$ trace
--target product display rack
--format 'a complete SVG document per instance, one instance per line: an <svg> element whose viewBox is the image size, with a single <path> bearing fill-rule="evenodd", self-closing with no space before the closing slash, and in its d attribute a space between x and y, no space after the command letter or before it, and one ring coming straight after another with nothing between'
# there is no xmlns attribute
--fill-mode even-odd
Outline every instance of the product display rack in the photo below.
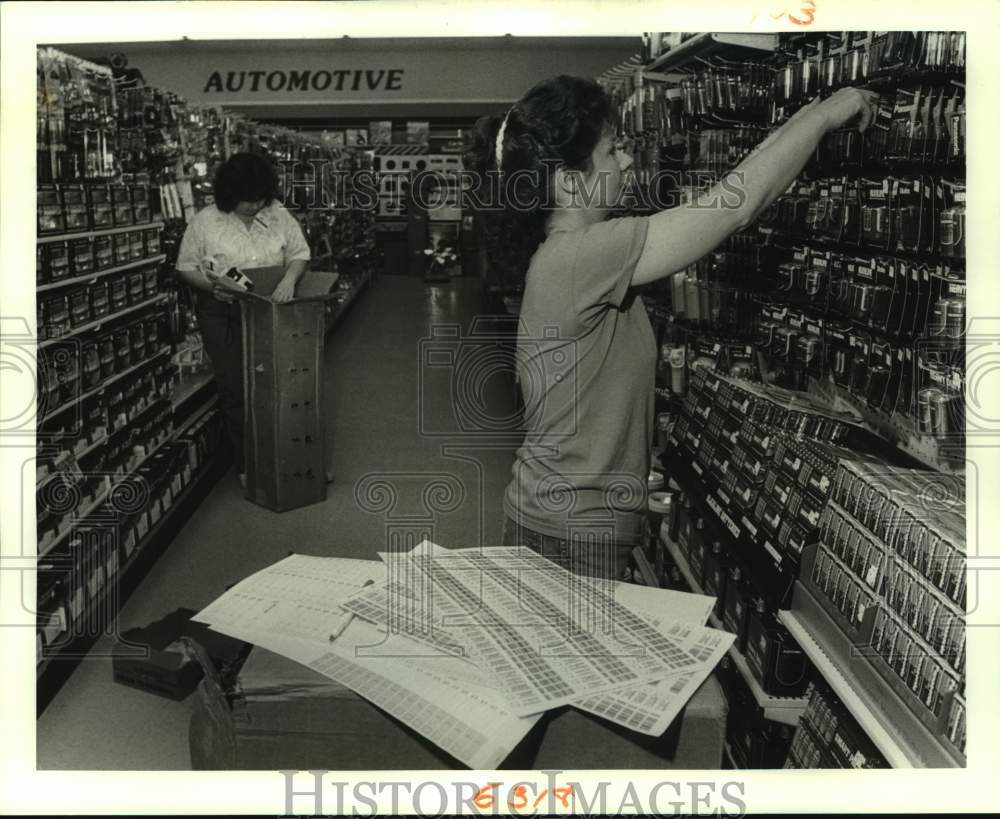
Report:
<svg viewBox="0 0 1000 819"><path fill-rule="evenodd" d="M767 719L788 725L795 726L807 703L806 699L798 697L777 697L766 694L750 670L743 656L735 646L730 648L729 655L753 694L754 698ZM674 561L686 583L694 593L705 594L696 580L685 558L668 539L661 536L660 540ZM725 630L721 621L713 612L709 617L710 624L714 628Z"/></svg>
<svg viewBox="0 0 1000 819"><path fill-rule="evenodd" d="M192 215L212 201L211 181L219 163L238 151L262 152L277 164L298 164L286 199L288 209L299 219L313 254L312 268L339 272L345 296L330 315L331 328L372 279L375 267L374 215L331 202L329 210L308 209L317 193L314 160L327 161L344 173L371 167L371 156L366 150L335 147L318 136L260 123L214 107L190 105L176 94L146 85L136 72L95 64L52 49L38 50L38 296L47 300L39 319L40 374L48 379L38 401L39 445L38 493L40 561L47 583L39 586L38 645L38 706L42 710L96 639L84 633L91 618L109 616L131 591L229 463L218 433L219 419L213 374L192 356L183 356L185 343L198 329L192 306L172 274L181 237ZM164 492L149 504L128 538L132 552L113 558L84 584L74 578L107 547L90 544L121 536L120 494L147 477ZM197 466L181 488L179 472L166 489L161 467L179 463L181 439L186 442L194 466L197 440ZM105 362L103 346L99 377L91 367L83 378L83 358L114 335L115 357ZM99 418L97 433L83 434L82 421ZM155 319L159 346L151 348L152 330L136 335ZM167 413L170 425L158 434L156 413ZM95 289L106 301L88 304ZM142 277L142 289L130 275Z"/></svg>
<svg viewBox="0 0 1000 819"><path fill-rule="evenodd" d="M349 308L358 297L372 282L373 276L371 270L364 270L361 275L352 281L342 301L333 301L327 316L327 332L331 331L346 313Z"/></svg>
<svg viewBox="0 0 1000 819"><path fill-rule="evenodd" d="M175 410L182 406L191 398L210 386L214 386L214 377L209 371L202 371L182 378L175 388L171 400Z"/></svg>
<svg viewBox="0 0 1000 819"><path fill-rule="evenodd" d="M155 562L170 543L209 490L228 467L228 459L216 457L206 462L192 477L188 484L174 500L170 509L149 530L120 568L115 580L107 585L93 608L105 607L110 601L117 601L119 606L124 604ZM97 640L97 636L83 636L61 645L56 652L44 652L36 671L37 685L36 712L41 714L70 675L80 660Z"/></svg>
<svg viewBox="0 0 1000 819"><path fill-rule="evenodd" d="M893 767L959 767L964 764L959 754L949 749L917 719L893 689L844 633L803 585L799 583L795 586L792 609L779 612L779 618L806 653L812 663Z"/></svg>
<svg viewBox="0 0 1000 819"><path fill-rule="evenodd" d="M659 56L643 68L643 73L662 72L682 67L698 59L705 59L720 54L727 59L737 59L774 52L778 43L778 34L728 33L705 32L698 34Z"/></svg>
<svg viewBox="0 0 1000 819"><path fill-rule="evenodd" d="M166 260L166 256L161 254L152 257L132 262L94 273L43 285L39 285L36 289L37 294L53 291L72 285L91 284L100 279L147 265L160 264Z"/></svg>
<svg viewBox="0 0 1000 819"><path fill-rule="evenodd" d="M854 418L848 452L866 453L897 471L916 468L962 482L965 457L961 397L964 385L965 271L965 41L961 32L813 32L769 35L719 33L644 35L644 65L622 65L599 78L620 110L619 132L632 147L637 203L625 212L640 216L682 203L737 165L757 143L810 99L853 85L881 93L876 119L863 137L847 128L827 134L799 178L753 225L705 259L642 293L663 355L657 377L657 428L665 433L683 421L685 446L667 446L662 463L709 537L744 570L768 577L778 619L893 767L964 765L965 702L956 689L928 675L937 662L962 690L962 654L952 625L920 625L916 602L901 615L898 589L889 612L888 591L871 590L902 646L913 628L914 650L896 651L891 665L870 647L865 657L852 656L850 619L832 608L851 605L840 589L856 594L860 580L846 567L821 601L798 576L813 569L817 528L796 534L808 492L791 482L795 502L783 519L773 514L785 504L781 469L762 452L752 462L769 470L743 483L742 427L728 441L724 400L721 417L691 417L694 406L680 406L696 365L772 388L800 391L824 411ZM927 570L909 569L894 582L939 595ZM892 567L919 548L916 533L886 547ZM665 541L679 573L697 590L683 554ZM869 604L863 641L874 639L874 612ZM667 190L670 204L646 204ZM749 511L745 498L767 497ZM947 595L962 606L951 586Z"/></svg>
<svg viewBox="0 0 1000 819"><path fill-rule="evenodd" d="M47 244L59 241L68 241L78 239L94 238L102 236L109 236L139 230L162 229L165 223L161 220L151 222L125 225L111 228L59 234L48 234L38 235L37 244ZM122 267L130 267L140 264L153 262L152 258L138 261ZM95 278L100 275L105 275L115 271L109 270L96 273L89 277L81 278ZM59 282L60 287L65 282Z"/></svg>
<svg viewBox="0 0 1000 819"><path fill-rule="evenodd" d="M57 407L51 410L47 410L43 416L39 419L40 423L44 423L60 415L69 409L87 400L98 396L110 386L143 369L161 357L169 353L169 348L164 347L157 353L143 361L132 365L128 368L110 377L92 390L83 393L67 401L63 402Z"/></svg>
<svg viewBox="0 0 1000 819"><path fill-rule="evenodd" d="M39 376L48 379L37 403L39 477L36 482L40 527L37 692L39 713L100 635L87 625L96 617L117 618L117 609L229 463L217 446L199 451L197 469L174 473L172 489L158 483L164 491L148 509L128 509L125 498L160 464L180 464L178 442L196 428L202 430L214 409L214 396L191 413L193 400L211 383L209 378L172 390L177 377L167 361L174 345L163 334L172 297L159 282L169 255L160 248L166 226L148 195L148 168L133 165L123 174L122 152L115 150L118 139L115 86L110 70L51 49L39 50L39 189L47 193L38 206L38 296L59 302L67 293L87 294L83 312L59 315L50 326L48 312L39 315ZM144 523L130 530L129 543L106 554L107 563L84 584L82 572L106 547L93 551L96 541L117 543L123 513L140 515ZM93 365L100 330L115 330L115 349L107 367L101 359L101 378L82 377L87 349ZM105 287L104 315L99 315L94 286L133 271L142 280L120 278L118 295ZM83 422L96 418L97 428L87 435ZM122 258L122 235L131 246ZM102 260L99 249L119 258ZM169 423L162 426L157 413L164 413ZM83 128L99 120L97 131ZM130 349L117 350L119 340ZM110 345L111 332L102 334Z"/></svg>
<svg viewBox="0 0 1000 819"><path fill-rule="evenodd" d="M100 490L89 504L72 518L64 530L52 541L39 549L39 557L42 558L50 554L57 549L74 530L79 523L85 520L108 499L113 482L109 479L104 489ZM164 433L161 437L146 454L137 458L125 471L120 477L124 478L135 473L143 464L147 462L165 445L173 440L174 433L169 431Z"/></svg>
<svg viewBox="0 0 1000 819"><path fill-rule="evenodd" d="M60 343L70 338L99 329L103 326L125 316L136 314L142 310L163 303L166 299L165 295L161 294L133 305L89 323L72 328L58 337L47 339L39 342L38 348L43 349Z"/></svg>
<svg viewBox="0 0 1000 819"><path fill-rule="evenodd" d="M867 429L888 441L896 448L927 468L944 473L962 473L965 468L965 447L962 441L940 443L918 433L911 421L897 417L870 407L830 380L810 378L810 391L825 398L834 409L842 409L858 414Z"/></svg>
<svg viewBox="0 0 1000 819"><path fill-rule="evenodd" d="M664 454L663 461L671 478L692 501L709 528L713 537L721 542L728 552L747 556L750 561L766 567L765 572L776 578L778 590L774 597L783 601L788 599L793 587L796 567L788 565L788 559L772 544L767 536L757 537L757 529L745 514L730 509L726 499L718 495L718 487L709 488L710 479L706 477L704 469L692 461L688 464L682 455L673 450L669 450Z"/></svg>

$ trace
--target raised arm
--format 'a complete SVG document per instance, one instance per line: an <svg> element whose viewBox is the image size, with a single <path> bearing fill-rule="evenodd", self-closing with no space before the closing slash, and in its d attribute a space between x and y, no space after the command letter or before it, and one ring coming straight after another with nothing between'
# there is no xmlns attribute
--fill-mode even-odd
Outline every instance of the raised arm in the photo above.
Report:
<svg viewBox="0 0 1000 819"><path fill-rule="evenodd" d="M752 223L773 200L783 193L800 173L826 131L842 126L860 113L859 129L864 130L871 120L873 101L878 98L871 92L846 87L822 102L815 101L804 107L765 140L725 178L690 203L655 214L650 219L644 248L632 278L632 285L646 284L684 269L710 252L732 234Z"/></svg>

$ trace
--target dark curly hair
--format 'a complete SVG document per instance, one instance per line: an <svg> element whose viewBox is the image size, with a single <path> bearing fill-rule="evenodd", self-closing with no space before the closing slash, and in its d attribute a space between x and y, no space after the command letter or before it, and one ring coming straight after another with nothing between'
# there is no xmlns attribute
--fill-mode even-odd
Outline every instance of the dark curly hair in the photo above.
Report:
<svg viewBox="0 0 1000 819"><path fill-rule="evenodd" d="M545 225L551 201L551 171L560 166L586 171L590 171L592 154L607 127L615 124L612 102L601 86L593 80L562 75L540 83L527 92L507 113L501 155L501 165L497 166L496 140L504 120L503 116L483 117L477 122L464 156L465 169L473 172L481 183L473 192L478 202L490 204L482 212L488 256L506 280L521 285L532 256L545 237ZM537 203L535 207L510 207L515 196L517 201Z"/></svg>
<svg viewBox="0 0 1000 819"><path fill-rule="evenodd" d="M279 180L274 166L268 158L262 155L253 153L236 153L219 166L214 177L214 195L215 203L219 210L227 213L232 212L239 202L256 202L264 199L266 206L279 197Z"/></svg>

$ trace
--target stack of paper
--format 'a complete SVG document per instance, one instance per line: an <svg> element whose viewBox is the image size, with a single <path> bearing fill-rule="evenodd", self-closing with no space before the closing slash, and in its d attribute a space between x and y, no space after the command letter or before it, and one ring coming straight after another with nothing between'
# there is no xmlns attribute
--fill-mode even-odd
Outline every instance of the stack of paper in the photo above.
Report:
<svg viewBox="0 0 1000 819"><path fill-rule="evenodd" d="M578 577L524 547L448 550L425 541L410 553L380 555L383 562L292 556L245 579L195 617L219 631L299 661L363 696L474 769L496 768L547 709L568 704L645 734L661 735L733 642L732 634L704 627L713 598Z"/></svg>

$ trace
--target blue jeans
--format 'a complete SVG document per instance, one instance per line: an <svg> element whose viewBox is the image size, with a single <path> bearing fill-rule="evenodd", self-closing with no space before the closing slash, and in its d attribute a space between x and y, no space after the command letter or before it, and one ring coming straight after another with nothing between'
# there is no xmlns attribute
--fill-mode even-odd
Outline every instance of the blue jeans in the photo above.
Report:
<svg viewBox="0 0 1000 819"><path fill-rule="evenodd" d="M620 544L614 538L602 537L584 538L585 533L566 539L540 533L522 526L505 515L503 529L503 546L525 546L578 575L618 580L622 578L628 565L634 544Z"/></svg>

